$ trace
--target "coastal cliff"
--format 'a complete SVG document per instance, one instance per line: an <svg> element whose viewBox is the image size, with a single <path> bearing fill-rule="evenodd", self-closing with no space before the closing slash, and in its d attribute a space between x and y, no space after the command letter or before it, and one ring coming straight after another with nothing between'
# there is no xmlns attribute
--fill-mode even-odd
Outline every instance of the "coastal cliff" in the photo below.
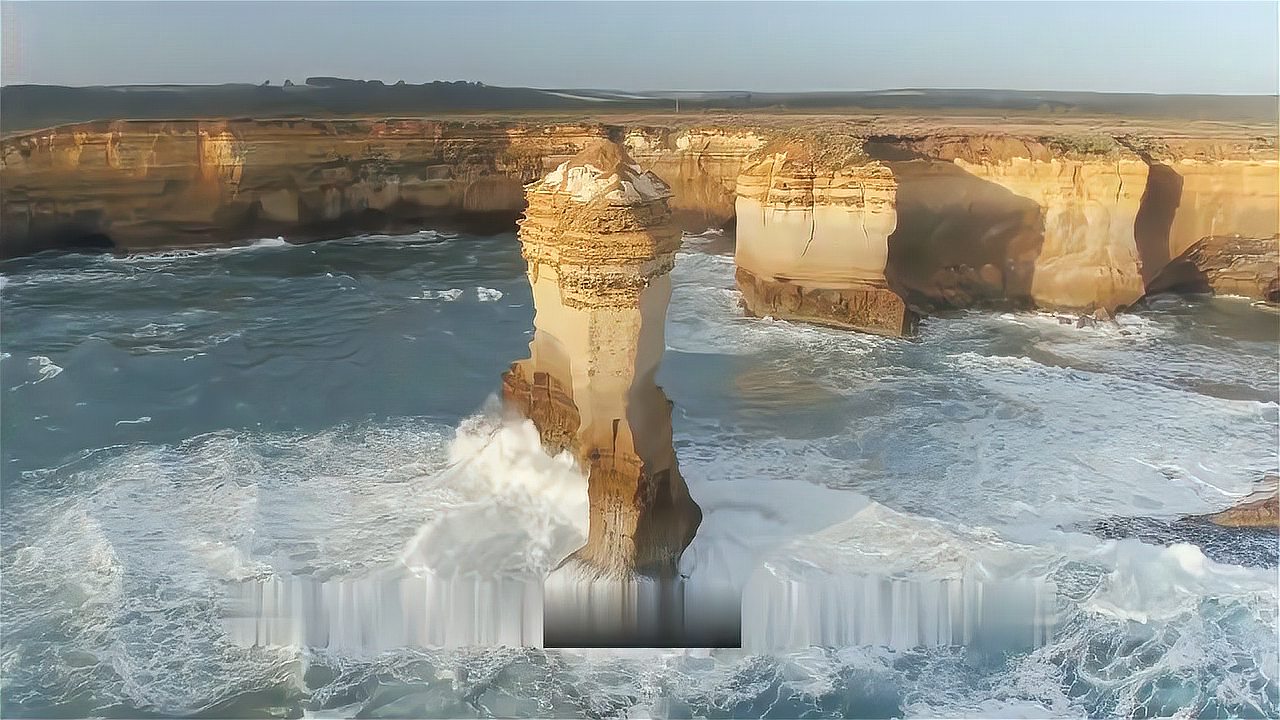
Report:
<svg viewBox="0 0 1280 720"><path fill-rule="evenodd" d="M1207 236L1226 233L1268 238L1278 231L1280 174L1274 148L1245 143L1214 144L1097 135L1020 137L987 135L914 138L867 145L872 155L884 157L898 181L898 229L890 240L889 275L913 302L932 307L1008 304L1066 310L1123 309L1155 289L1149 285L1173 259ZM1159 157L1147 151L1152 145L1161 148Z"/></svg>
<svg viewBox="0 0 1280 720"><path fill-rule="evenodd" d="M815 141L791 140L769 147L762 158L745 167L737 180L737 245L736 250L737 278L746 308L756 314L807 320L894 336L911 334L916 318L898 295L888 288L885 275L889 238L897 224L896 202L897 184L889 168L862 155L859 143L820 147Z"/></svg>
<svg viewBox="0 0 1280 720"><path fill-rule="evenodd" d="M684 642L677 562L702 519L680 474L672 441L671 404L654 380L665 347L664 323L671 292L670 274L681 235L670 220L669 189L654 173L643 171L617 142L596 141L527 189L528 205L519 235L536 307L530 358L514 363L503 379L503 396L510 405L534 422L549 452L571 451L588 476L589 525L587 542L547 578L544 605L545 641L548 646L649 645Z"/></svg>
<svg viewBox="0 0 1280 720"><path fill-rule="evenodd" d="M1048 135L1015 129L929 127L886 119L845 120L784 116L754 119L744 117L715 120L651 119L611 124L553 119L516 121L396 119L116 121L78 124L5 137L0 154L0 255L84 247L134 249L243 242L280 235L292 242L456 224L480 232L512 229L526 202L523 189L590 144L609 137L668 186L672 225L687 230L737 226L740 287L752 312L814 320L896 335L910 332L912 312L979 306L1116 311L1152 292L1188 287L1165 271L1208 238L1271 238L1280 232L1280 167L1274 140L1233 129L1223 137L1071 129ZM1206 288L1264 298L1277 274L1263 262L1253 262L1254 279ZM1240 276L1240 262L1226 256L1212 262ZM1219 256L1237 246L1218 244Z"/></svg>
<svg viewBox="0 0 1280 720"><path fill-rule="evenodd" d="M282 234L295 241L333 237L366 230L390 230L451 222L502 229L513 225L523 207L523 183L531 182L602 134L601 128L578 125L525 126L506 123L453 123L413 120L257 121L257 120L95 123L51 130L6 140L3 146L3 194L4 254L12 255L51 247L102 244L133 249L187 244L226 243Z"/></svg>
<svg viewBox="0 0 1280 720"><path fill-rule="evenodd" d="M711 227L722 227L735 219L737 178L748 159L768 142L768 137L759 131L743 128L700 127L678 130L654 126L628 130L624 142L627 150L641 165L663 179L671 189L672 196L669 202L675 223L680 227L696 231Z"/></svg>
<svg viewBox="0 0 1280 720"><path fill-rule="evenodd" d="M868 147L870 153L884 158L898 181L899 226L889 241L889 276L911 301L925 307L961 307L986 304L1065 309L1104 307L1110 310L1133 303L1144 291L1134 232L1149 168L1141 158L1107 139L1094 146L1082 142L1054 144L1034 139L1002 136L960 136L911 139Z"/></svg>

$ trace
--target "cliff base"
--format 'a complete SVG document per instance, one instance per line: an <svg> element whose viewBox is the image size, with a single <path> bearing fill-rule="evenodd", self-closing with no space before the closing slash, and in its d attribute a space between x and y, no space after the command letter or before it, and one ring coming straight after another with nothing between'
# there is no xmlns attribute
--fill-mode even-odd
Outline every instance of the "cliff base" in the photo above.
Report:
<svg viewBox="0 0 1280 720"><path fill-rule="evenodd" d="M869 286L859 286L836 289L812 288L789 282L763 278L739 266L736 271L737 284L743 295L743 305L752 315L798 320L893 337L905 337L914 335L919 318L898 295L888 288Z"/></svg>

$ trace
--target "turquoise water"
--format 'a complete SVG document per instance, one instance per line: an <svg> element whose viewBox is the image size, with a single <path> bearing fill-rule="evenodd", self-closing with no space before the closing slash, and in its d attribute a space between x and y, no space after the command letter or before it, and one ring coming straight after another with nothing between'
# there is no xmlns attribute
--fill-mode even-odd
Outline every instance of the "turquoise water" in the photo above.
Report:
<svg viewBox="0 0 1280 720"><path fill-rule="evenodd" d="M1104 520L1122 528L1225 508L1276 467L1278 318L1241 300L1159 298L1115 324L1081 329L1041 314L962 313L926 319L916 341L906 342L742 316L723 237L689 237L676 265L660 384L672 401L679 466L705 518L683 565L692 578L730 576L764 603L779 582L832 589L830 613L851 617L867 605L848 590L869 578L896 583L926 601L951 583L981 578L988 588L1036 586L1042 636L1021 646L883 639L839 643L820 617L808 626L820 646L703 650L556 651L507 647L245 646L226 631L226 604L236 583L282 577L355 582L399 564L420 529L463 512L495 512L521 528L521 548L567 523L556 508L503 492L545 492L547 466L511 450L513 428L490 405L506 367L527 354L534 312L515 236L474 237L425 231L414 235L129 256L42 256L3 263L1 384L3 392L0 653L4 716L144 715L438 717L488 716L781 717L1189 715L1265 717L1279 712L1275 539L1240 533L1224 553L1192 527L1152 541L1088 530ZM747 615L744 637L782 632L769 615ZM902 627L909 637L928 634L913 614ZM476 470L459 476L460 457Z"/></svg>

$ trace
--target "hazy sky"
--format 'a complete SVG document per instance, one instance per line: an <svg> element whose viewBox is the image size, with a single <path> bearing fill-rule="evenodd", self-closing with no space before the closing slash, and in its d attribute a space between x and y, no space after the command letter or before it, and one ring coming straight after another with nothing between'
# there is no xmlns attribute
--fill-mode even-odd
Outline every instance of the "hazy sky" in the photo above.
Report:
<svg viewBox="0 0 1280 720"><path fill-rule="evenodd" d="M847 90L905 87L1046 89L1156 92L1273 93L1277 91L1277 2L1000 3L594 2L431 3L427 2L71 2L2 0L2 83L87 84L260 82L328 75L389 81L477 80L494 85L646 89Z"/></svg>

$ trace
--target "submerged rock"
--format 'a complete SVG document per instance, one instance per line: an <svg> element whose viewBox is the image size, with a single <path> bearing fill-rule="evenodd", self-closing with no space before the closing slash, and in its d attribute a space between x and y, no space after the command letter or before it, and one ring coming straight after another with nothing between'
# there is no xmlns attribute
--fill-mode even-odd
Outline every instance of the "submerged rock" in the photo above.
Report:
<svg viewBox="0 0 1280 720"><path fill-rule="evenodd" d="M1280 477L1269 475L1261 481L1259 488L1233 507L1217 513L1176 518L1128 517L1107 518L1078 528L1085 532L1109 539L1135 538L1144 542L1163 545L1186 543L1198 546L1207 558L1218 563L1249 566L1276 567L1280 562L1280 497L1277 490Z"/></svg>
<svg viewBox="0 0 1280 720"><path fill-rule="evenodd" d="M1264 529L1274 533L1280 530L1280 491L1277 487L1280 482L1280 477L1270 474L1263 482L1261 487L1232 508L1206 516L1207 520L1217 525L1227 527Z"/></svg>

